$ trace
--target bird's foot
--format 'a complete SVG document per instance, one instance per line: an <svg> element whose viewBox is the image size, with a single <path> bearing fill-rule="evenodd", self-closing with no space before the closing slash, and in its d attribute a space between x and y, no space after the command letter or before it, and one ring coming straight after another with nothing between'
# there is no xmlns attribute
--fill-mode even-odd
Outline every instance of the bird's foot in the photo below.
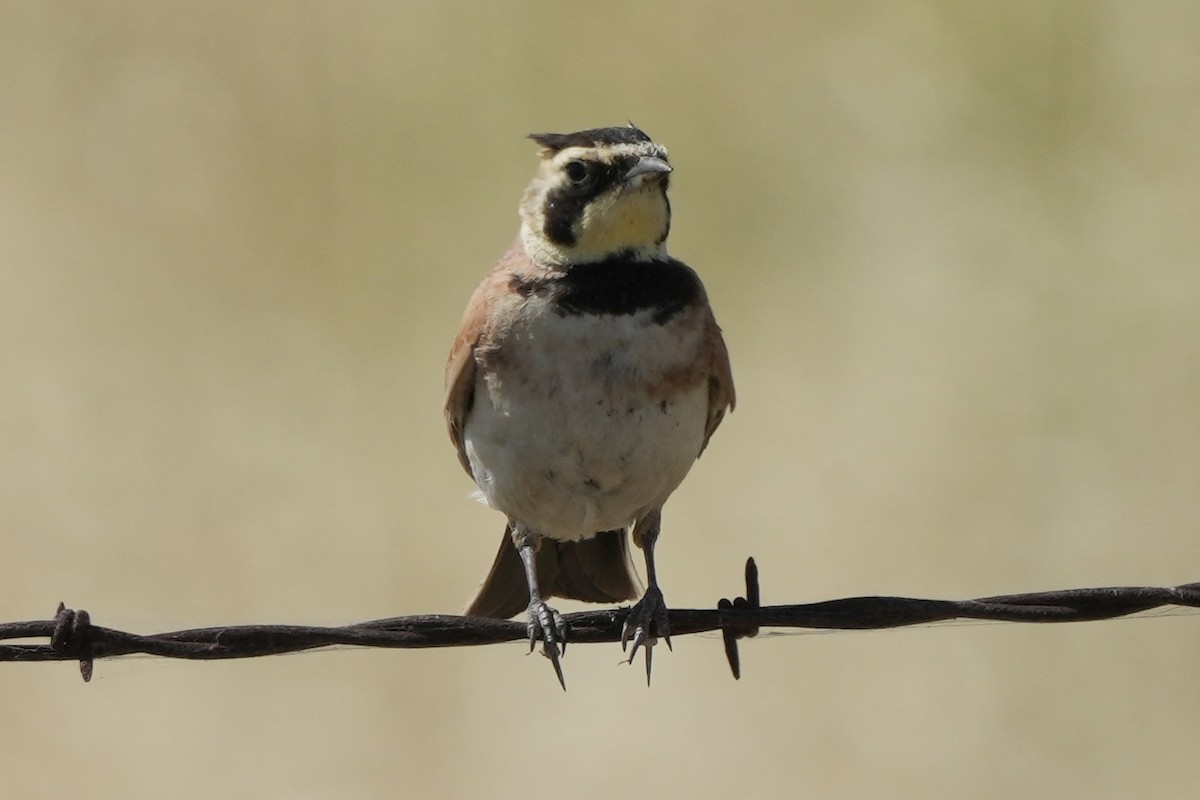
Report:
<svg viewBox="0 0 1200 800"><path fill-rule="evenodd" d="M642 598L631 610L622 628L621 640L622 650L632 641L632 646L627 663L632 663L639 648L644 646L647 681L649 686L652 666L652 653L658 637L662 637L667 646L671 649L669 620L665 603L661 590L655 585L651 585Z"/></svg>
<svg viewBox="0 0 1200 800"><path fill-rule="evenodd" d="M528 608L529 617L527 629L532 653L539 638L543 645L542 653L551 661L560 685L565 690L565 682L560 661L561 655L566 653L567 631L566 625L558 611L550 607L539 599L531 599Z"/></svg>

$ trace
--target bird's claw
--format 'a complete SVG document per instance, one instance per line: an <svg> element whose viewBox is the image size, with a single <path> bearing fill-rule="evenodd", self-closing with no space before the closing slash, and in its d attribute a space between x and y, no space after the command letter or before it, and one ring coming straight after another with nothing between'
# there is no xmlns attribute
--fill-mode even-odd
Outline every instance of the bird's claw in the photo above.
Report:
<svg viewBox="0 0 1200 800"><path fill-rule="evenodd" d="M671 648L669 620L665 603L660 589L656 586L651 586L642 598L631 610L622 628L621 639L622 650L625 651L628 643L633 642L626 663L632 663L640 647L644 647L647 681L649 686L651 676L653 648L660 636L670 650Z"/></svg>
<svg viewBox="0 0 1200 800"><path fill-rule="evenodd" d="M531 600L528 608L529 618L527 625L531 654L540 638L543 645L542 654L551 661L560 685L565 690L565 681L560 661L561 656L565 654L567 639L567 626L558 611L548 606L542 600Z"/></svg>

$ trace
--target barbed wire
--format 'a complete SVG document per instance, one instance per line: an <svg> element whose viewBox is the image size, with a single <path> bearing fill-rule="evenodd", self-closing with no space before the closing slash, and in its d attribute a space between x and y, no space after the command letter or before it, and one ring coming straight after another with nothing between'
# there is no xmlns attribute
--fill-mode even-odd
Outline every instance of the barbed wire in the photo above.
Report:
<svg viewBox="0 0 1200 800"><path fill-rule="evenodd" d="M334 646L397 648L455 647L527 640L526 623L519 621L444 615L417 615L383 619L337 627L286 625L243 625L190 629L145 636L91 624L88 611L67 609L61 602L52 620L0 623L0 640L48 638L49 644L0 644L0 662L78 661L83 680L91 680L94 660L132 654L144 654L177 659L210 660L260 657ZM1166 606L1200 607L1200 582L1168 588L1138 587L1089 588L996 596L959 601L880 596L854 597L807 604L761 606L757 566L751 557L745 565L746 595L733 600L721 599L715 609L670 609L669 620L672 637L721 630L726 656L735 678L740 678L739 639L756 635L761 628L792 628L862 630L892 628L959 619L1038 623L1074 622L1110 619ZM563 614L571 644L619 642L627 608Z"/></svg>

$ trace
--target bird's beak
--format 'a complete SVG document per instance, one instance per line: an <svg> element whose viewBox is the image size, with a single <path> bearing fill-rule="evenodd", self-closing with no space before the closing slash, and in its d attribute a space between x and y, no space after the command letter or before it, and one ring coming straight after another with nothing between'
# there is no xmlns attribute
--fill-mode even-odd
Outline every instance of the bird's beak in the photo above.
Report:
<svg viewBox="0 0 1200 800"><path fill-rule="evenodd" d="M642 176L666 174L672 172L672 167L663 159L644 155L624 176L624 182L635 186L640 185Z"/></svg>

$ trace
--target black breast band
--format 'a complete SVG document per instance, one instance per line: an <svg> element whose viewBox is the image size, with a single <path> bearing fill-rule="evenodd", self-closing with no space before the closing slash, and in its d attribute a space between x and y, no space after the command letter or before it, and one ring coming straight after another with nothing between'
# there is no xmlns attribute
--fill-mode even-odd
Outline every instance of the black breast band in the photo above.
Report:
<svg viewBox="0 0 1200 800"><path fill-rule="evenodd" d="M555 311L562 316L582 314L607 315L631 315L640 311L653 310L655 323L665 323L697 299L703 291L697 274L684 263L674 259L638 261L625 257L617 257L600 262L572 265L552 277L541 277L530 280L520 280L514 288L522 294L548 295Z"/></svg>

